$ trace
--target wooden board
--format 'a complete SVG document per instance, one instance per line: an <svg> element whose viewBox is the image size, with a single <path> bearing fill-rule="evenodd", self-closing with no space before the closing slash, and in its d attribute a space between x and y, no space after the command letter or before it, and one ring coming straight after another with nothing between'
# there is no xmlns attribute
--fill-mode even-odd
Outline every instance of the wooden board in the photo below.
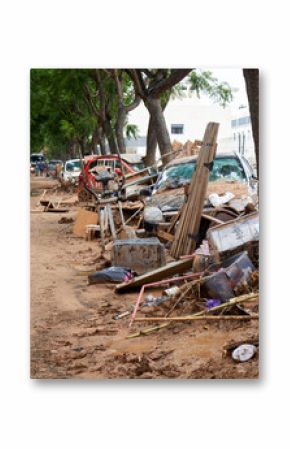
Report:
<svg viewBox="0 0 290 449"><path fill-rule="evenodd" d="M174 235L171 234L162 230L163 229L158 229L157 231L157 235L161 240L165 240L166 242L168 241L172 241L170 242L174 241Z"/></svg>
<svg viewBox="0 0 290 449"><path fill-rule="evenodd" d="M181 274L188 270L192 268L193 258L190 257L189 259L181 260L172 262L162 267L152 271L146 273L133 279L133 280L128 282L122 283L116 286L115 291L119 293L142 286L142 285L153 282L157 282L157 281L172 277L174 275L179 273Z"/></svg>
<svg viewBox="0 0 290 449"><path fill-rule="evenodd" d="M92 212L85 210L80 210L78 213L73 230L74 235L78 236L79 237L85 237L86 233L86 225L92 224L97 225L98 223L98 214L94 212Z"/></svg>
<svg viewBox="0 0 290 449"><path fill-rule="evenodd" d="M210 171L212 167L217 145L216 145L219 123L210 122L206 128L203 141L192 177L191 183L188 189L188 198L182 210L175 235L174 241L172 245L170 255L177 258L183 255L192 254L196 246L204 203L207 190Z"/></svg>

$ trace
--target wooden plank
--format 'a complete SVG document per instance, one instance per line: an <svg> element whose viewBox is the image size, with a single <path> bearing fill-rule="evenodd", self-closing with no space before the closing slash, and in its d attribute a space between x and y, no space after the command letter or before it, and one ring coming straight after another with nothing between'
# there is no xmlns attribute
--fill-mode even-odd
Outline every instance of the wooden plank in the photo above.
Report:
<svg viewBox="0 0 290 449"><path fill-rule="evenodd" d="M162 230L163 229L158 229L157 232L157 236L161 239L167 241L172 241L170 242L174 241L174 235L171 234Z"/></svg>
<svg viewBox="0 0 290 449"><path fill-rule="evenodd" d="M211 221L217 224L224 224L224 222L223 221L218 219L214 217L203 213L201 216L207 220Z"/></svg>
<svg viewBox="0 0 290 449"><path fill-rule="evenodd" d="M117 234L115 228L113 217L112 210L110 204L109 204L105 207L107 207L107 211L108 215L110 229L113 240L116 240L117 238Z"/></svg>
<svg viewBox="0 0 290 449"><path fill-rule="evenodd" d="M164 317L138 317L134 320L137 321L166 321L164 322L171 321L189 321L208 320L212 320L216 321L221 320L233 320L231 321L240 320L250 320L259 319L259 315L219 315L215 316L205 315L203 316L186 316Z"/></svg>
<svg viewBox="0 0 290 449"><path fill-rule="evenodd" d="M70 210L68 209L53 208L49 207L45 210L45 212L54 213L66 213Z"/></svg>
<svg viewBox="0 0 290 449"><path fill-rule="evenodd" d="M175 239L171 248L171 256L177 258L183 255L192 254L196 247L203 208L208 185L209 174L212 166L216 151L216 144L219 125L220 124L211 122L207 126L205 132L201 149L197 160L196 167L192 177L191 183L188 190L188 196L187 201L184 206L181 213L177 229L175 235Z"/></svg>
<svg viewBox="0 0 290 449"><path fill-rule="evenodd" d="M140 276L136 277L132 280L128 282L122 283L116 286L115 291L119 293L142 286L144 284L155 282L168 278L172 277L174 275L179 273L183 273L188 270L192 268L192 256L191 258L184 260L175 261L168 264L163 267L157 269L146 273Z"/></svg>
<svg viewBox="0 0 290 449"><path fill-rule="evenodd" d="M98 224L98 215L97 213L84 210L80 210L77 215L73 230L74 235L78 236L79 237L85 237L86 233L86 225L91 224Z"/></svg>
<svg viewBox="0 0 290 449"><path fill-rule="evenodd" d="M180 217L180 216L185 205L183 205L181 209L177 212L178 213L174 215L171 220L168 228L168 232L171 232L175 226Z"/></svg>

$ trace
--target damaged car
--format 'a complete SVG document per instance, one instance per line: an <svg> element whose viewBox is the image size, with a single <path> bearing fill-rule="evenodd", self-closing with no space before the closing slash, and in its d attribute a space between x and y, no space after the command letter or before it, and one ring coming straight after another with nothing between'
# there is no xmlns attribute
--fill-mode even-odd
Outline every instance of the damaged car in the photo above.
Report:
<svg viewBox="0 0 290 449"><path fill-rule="evenodd" d="M186 190L191 181L195 169L198 155L176 159L168 163L160 174L152 191L147 192L148 196L144 213L144 226L147 231L152 231L154 226L166 221L180 209L186 200ZM214 187L225 183L229 190L232 184L242 185L249 196L256 194L257 186L257 179L253 170L246 159L235 153L224 153L217 155L211 168L209 178L209 186ZM205 202L205 206L212 207L207 197Z"/></svg>

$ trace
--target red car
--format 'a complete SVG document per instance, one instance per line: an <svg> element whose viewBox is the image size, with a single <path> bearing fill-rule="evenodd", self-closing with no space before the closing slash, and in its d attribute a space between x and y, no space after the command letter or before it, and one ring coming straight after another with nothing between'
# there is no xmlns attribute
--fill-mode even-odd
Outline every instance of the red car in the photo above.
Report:
<svg viewBox="0 0 290 449"><path fill-rule="evenodd" d="M92 187L97 188L101 186L97 186L93 172L96 171L100 166L100 169L106 168L110 168L110 171L116 173L120 179L124 175L132 175L145 168L142 160L139 155L131 154L126 154L122 155L121 162L118 155L114 155L96 156L86 156L84 166L84 177L82 173L79 178L79 184L78 193L79 199L84 201L88 199L87 196L88 196L87 192L84 188L84 181L91 190Z"/></svg>

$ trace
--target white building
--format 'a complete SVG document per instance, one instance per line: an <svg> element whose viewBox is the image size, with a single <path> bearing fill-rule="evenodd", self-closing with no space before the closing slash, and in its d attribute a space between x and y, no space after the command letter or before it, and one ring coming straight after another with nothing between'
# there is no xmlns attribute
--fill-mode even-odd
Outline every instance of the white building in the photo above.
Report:
<svg viewBox="0 0 290 449"><path fill-rule="evenodd" d="M220 126L218 138L218 151L226 151L227 149L222 140L228 138L231 134L231 123L232 113L229 107L223 108L217 104L205 104L192 93L187 91L184 98L171 100L165 109L164 114L170 136L171 141L177 140L184 143L188 140L194 141L195 139L202 140L206 125L210 121L219 122ZM146 145L146 140L149 118L149 114L144 104L142 104L129 114L129 122L138 126L139 133L139 137L136 141L132 140L127 142L128 151L135 151L142 155L145 155Z"/></svg>
<svg viewBox="0 0 290 449"><path fill-rule="evenodd" d="M218 138L218 152L236 151L244 155L253 165L255 162L254 145L252 135L250 118L243 78L241 69L224 69L222 75L224 78L229 72L229 84L233 87L238 84L239 85L238 94L232 103L224 108L214 102L209 98L204 96L199 98L188 89L184 91L184 98L171 99L164 112L165 118L170 136L171 141L177 140L184 143L188 140L194 141L195 139L202 140L207 123L211 121L220 123ZM141 155L145 155L146 147L146 138L149 119L149 113L142 102L139 107L132 111L129 116L129 122L138 126L139 136L136 140L127 140L127 152L136 152ZM241 102L247 106L240 106ZM216 75L220 76L220 72Z"/></svg>

